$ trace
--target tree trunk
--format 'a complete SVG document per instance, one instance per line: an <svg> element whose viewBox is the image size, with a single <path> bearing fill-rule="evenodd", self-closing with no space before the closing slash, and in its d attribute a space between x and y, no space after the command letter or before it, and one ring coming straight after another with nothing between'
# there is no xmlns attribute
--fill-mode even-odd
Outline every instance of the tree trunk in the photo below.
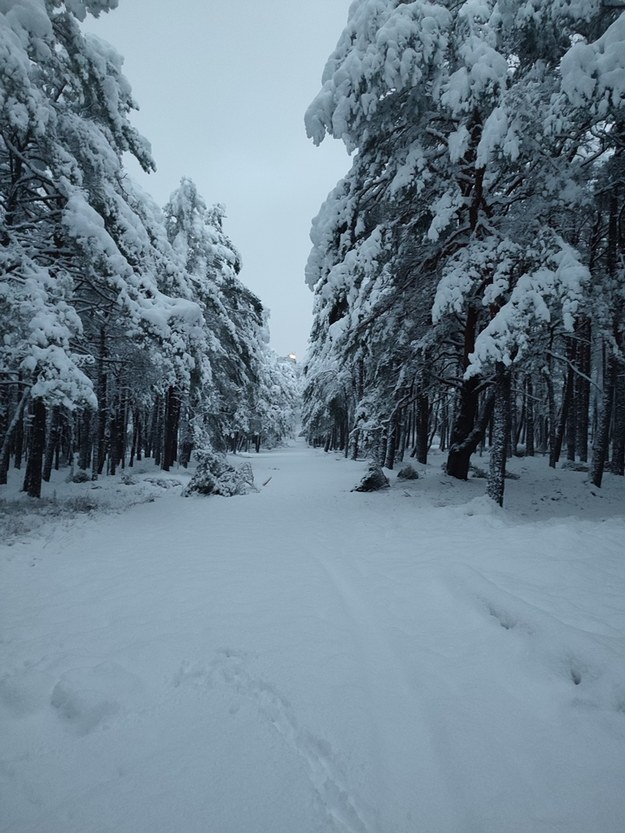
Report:
<svg viewBox="0 0 625 833"><path fill-rule="evenodd" d="M42 399L38 398L32 402L32 421L30 429L28 458L23 489L30 497L41 498L42 470L46 430L46 408Z"/></svg>
<svg viewBox="0 0 625 833"><path fill-rule="evenodd" d="M384 458L382 461L382 465L392 470L394 468L398 436L398 414L396 413L390 419L388 427L388 433Z"/></svg>
<svg viewBox="0 0 625 833"><path fill-rule="evenodd" d="M526 455L533 457L535 453L534 434L535 436L534 406L533 385L531 377L529 375L526 379L525 392L526 435L525 450Z"/></svg>
<svg viewBox="0 0 625 833"><path fill-rule="evenodd" d="M440 440L439 446L441 452L447 450L447 440L449 419L448 416L448 397L445 392L441 405L440 430L439 436Z"/></svg>
<svg viewBox="0 0 625 833"><path fill-rule="evenodd" d="M89 462L91 458L92 446L92 419L93 415L91 411L85 409L79 417L79 443L78 466L80 470L85 470L89 468Z"/></svg>
<svg viewBox="0 0 625 833"><path fill-rule="evenodd" d="M168 472L177 460L178 448L178 431L181 407L180 397L176 389L173 386L168 389L166 404L164 434L164 453L162 469Z"/></svg>
<svg viewBox="0 0 625 833"><path fill-rule="evenodd" d="M574 402L575 385L576 381L577 359L578 353L576 343L573 338L567 338L567 354L568 364L567 369L566 388L569 400L567 409L565 430L566 436L566 442L567 460L573 462L576 457L577 433L577 409Z"/></svg>
<svg viewBox="0 0 625 833"><path fill-rule="evenodd" d="M591 324L589 319L585 319L579 328L580 341L578 348L578 359L580 374L576 375L575 406L577 412L576 423L576 455L580 461L584 462L588 461L590 398L591 350Z"/></svg>
<svg viewBox="0 0 625 833"><path fill-rule="evenodd" d="M497 368L494 398L493 425L493 442L491 448L490 464L487 488L487 495L499 505L503 506L507 452L510 429L510 398L511 382L509 373L501 366Z"/></svg>
<svg viewBox="0 0 625 833"><path fill-rule="evenodd" d="M93 424L92 460L91 467L91 480L96 481L103 468L105 452L105 439L107 395L107 377L105 371L106 337L105 327L101 327L100 334L96 390L97 400L97 407Z"/></svg>
<svg viewBox="0 0 625 833"><path fill-rule="evenodd" d="M417 395L416 412L416 433L415 456L418 462L425 465L427 461L429 442L429 399L426 394L421 392Z"/></svg>
<svg viewBox="0 0 625 833"><path fill-rule="evenodd" d="M30 393L29 389L25 389L5 433L0 451L0 485L5 485L7 481L11 443L14 434L22 422L23 412Z"/></svg>
<svg viewBox="0 0 625 833"><path fill-rule="evenodd" d="M446 468L448 474L458 479L467 480L471 456L478 445L473 446L468 440L474 429L478 413L479 399L479 393L478 389L481 381L476 375L468 379L463 379L459 393L459 401L456 407L450 439L450 444ZM465 324L463 351L461 367L464 374L469 364L469 357L475 348L475 338L479 313L477 308L469 307Z"/></svg>
<svg viewBox="0 0 625 833"><path fill-rule="evenodd" d="M24 419L20 417L14 431L13 446L14 460L13 464L15 469L21 469L24 450L24 432L25 426Z"/></svg>
<svg viewBox="0 0 625 833"><path fill-rule="evenodd" d="M599 489L601 485L606 461L608 459L610 426L613 408L618 367L616 359L611 353L608 358L607 368L603 394L597 429L593 445L593 454L591 468L591 483Z"/></svg>
<svg viewBox="0 0 625 833"><path fill-rule="evenodd" d="M494 396L492 392L485 398L479 418L476 420L472 430L462 443L455 448L458 458L463 460L466 464L466 477L461 479L468 479L468 474L471 456L476 450L484 438L485 433L491 422L494 405Z"/></svg>
<svg viewBox="0 0 625 833"><path fill-rule="evenodd" d="M550 449L549 467L555 468L558 462L560 457L565 430L572 397L573 378L568 373L564 385L561 409L553 443Z"/></svg>
<svg viewBox="0 0 625 833"><path fill-rule="evenodd" d="M625 476L625 365L618 363L615 391L612 455L612 472L617 475L621 476Z"/></svg>
<svg viewBox="0 0 625 833"><path fill-rule="evenodd" d="M45 482L49 482L50 480L55 454L59 444L61 427L60 420L60 408L56 406L50 411L48 433L44 459L42 477Z"/></svg>
<svg viewBox="0 0 625 833"><path fill-rule="evenodd" d="M551 374L551 367L545 374L545 381L547 390L548 406L548 430L544 431L546 439L548 434L548 444L550 457L549 460L549 466L555 468L557 460L557 456L555 456L555 452L557 429L557 418L554 389Z"/></svg>
<svg viewBox="0 0 625 833"><path fill-rule="evenodd" d="M519 426L519 422L517 412L517 399L515 391L515 380L510 372L509 379L509 386L510 390L509 397L509 428L507 432L508 438L508 444L506 450L506 458L509 459L516 455L518 442L517 431Z"/></svg>
<svg viewBox="0 0 625 833"><path fill-rule="evenodd" d="M468 380L463 381L460 393L460 399L450 439L450 445L447 462L447 473L453 477L463 480L468 478L470 459L478 445L481 437L474 443L469 440L475 427L478 410L479 398L478 388L481 381L476 377L472 377Z"/></svg>

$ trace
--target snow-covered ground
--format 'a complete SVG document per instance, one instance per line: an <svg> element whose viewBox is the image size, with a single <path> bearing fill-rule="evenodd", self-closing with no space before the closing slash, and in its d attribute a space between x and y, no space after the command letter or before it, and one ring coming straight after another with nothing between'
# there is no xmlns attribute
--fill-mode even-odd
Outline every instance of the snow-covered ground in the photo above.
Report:
<svg viewBox="0 0 625 833"><path fill-rule="evenodd" d="M26 498L0 516L5 528L0 552L0 830L4 833L565 833L621 833L625 828L625 482L607 474L602 492L587 487L584 473L548 470L544 459L512 461L521 478L507 482L507 512L485 501L481 479L458 484L441 474L437 458L418 479L372 495L350 492L366 467L298 445L252 458L260 493L238 498L180 498L180 487L162 488L189 475L138 472L126 486L117 477L79 486L57 483L55 498L33 517ZM82 511L92 505L111 510L135 503L124 511Z"/></svg>

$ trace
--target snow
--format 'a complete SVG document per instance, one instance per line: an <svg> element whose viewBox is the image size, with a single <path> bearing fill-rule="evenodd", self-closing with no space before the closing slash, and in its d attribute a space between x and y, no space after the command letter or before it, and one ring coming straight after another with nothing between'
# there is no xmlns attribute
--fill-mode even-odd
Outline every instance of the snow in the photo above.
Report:
<svg viewBox="0 0 625 833"><path fill-rule="evenodd" d="M623 107L625 100L625 60L623 50L623 43L625 39L625 15L621 14L599 39L591 44L581 41L574 43L561 61L562 89L573 106L587 108L600 117L604 117L612 109L617 110Z"/></svg>
<svg viewBox="0 0 625 833"><path fill-rule="evenodd" d="M440 454L414 481L398 483L393 472L391 489L371 495L351 492L367 466L299 446L251 456L260 493L232 498L179 497L188 472L156 476L148 466L91 484L56 484L56 515L30 515L39 524L29 533L7 522L0 555L3 595L0 694L0 829L5 833L185 833L269 831L276 833L411 833L620 832L625 811L622 775L625 759L625 577L621 478L607 478L605 491L590 490L580 472L547 469L544 459L512 461L521 478L508 484L508 512L482 497L483 481L454 482L440 473ZM80 492L102 511L67 516L69 494ZM109 510L134 503L124 514Z"/></svg>

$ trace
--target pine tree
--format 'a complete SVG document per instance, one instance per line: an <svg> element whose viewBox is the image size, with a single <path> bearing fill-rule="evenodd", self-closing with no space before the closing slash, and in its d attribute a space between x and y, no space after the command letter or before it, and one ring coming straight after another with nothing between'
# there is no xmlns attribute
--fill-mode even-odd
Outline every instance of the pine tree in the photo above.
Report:
<svg viewBox="0 0 625 833"><path fill-rule="evenodd" d="M317 144L330 134L356 153L351 173L331 198L313 229L313 263L325 263L325 272L316 271L317 312L313 334L315 373L319 377L331 342L334 363L357 359L345 346L359 340L362 376L373 381L368 400L384 397L392 414L389 391L397 391L403 376L413 386L419 378L418 354L425 355L435 378L457 390L447 469L454 477L467 478L470 457L483 437L493 406L510 380L498 367L511 369L536 359L550 338L573 332L588 305L589 272L570 221L581 208L590 209L594 198L588 186L588 168L607 148L596 144L601 117L622 100L622 13L606 11L598 1L583 4L559 0L538 5L512 0L469 0L460 4L363 0L351 6L347 25L324 71L322 89L306 114L307 131ZM393 336L406 318L411 319L413 338L406 358L395 360ZM384 390L370 364L373 352L383 357L396 384ZM416 310L432 309L434 330L420 334ZM375 235L381 244L368 261L359 254ZM369 291L388 275L381 298ZM331 317L339 312L342 325L337 338ZM363 318L353 313L373 300ZM580 113L590 103L590 119Z"/></svg>

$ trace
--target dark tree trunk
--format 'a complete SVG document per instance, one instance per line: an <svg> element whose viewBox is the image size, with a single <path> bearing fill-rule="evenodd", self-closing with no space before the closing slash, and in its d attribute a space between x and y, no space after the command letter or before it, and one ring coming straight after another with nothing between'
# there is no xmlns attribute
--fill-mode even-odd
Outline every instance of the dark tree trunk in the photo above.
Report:
<svg viewBox="0 0 625 833"><path fill-rule="evenodd" d="M469 379L463 379L459 393L459 400L457 404L450 439L450 445L446 468L448 474L458 479L467 480L471 456L477 447L477 443L474 447L468 439L473 433L478 413L480 377L474 376ZM469 358L475 347L475 337L479 313L477 308L470 307L465 324L463 352L461 367L463 372L468 368Z"/></svg>
<svg viewBox="0 0 625 833"><path fill-rule="evenodd" d="M425 465L427 461L429 442L429 399L426 394L421 392L417 395L416 412L416 433L415 456L418 462Z"/></svg>
<svg viewBox="0 0 625 833"><path fill-rule="evenodd" d="M585 319L579 329L580 341L578 347L578 360L580 373L576 377L575 407L577 412L576 423L576 455L581 462L588 462L590 397L591 351L591 324L589 319Z"/></svg>
<svg viewBox="0 0 625 833"><path fill-rule="evenodd" d="M535 442L534 438L535 434L534 405L534 396L532 379L528 376L526 380L526 398L525 402L526 420L526 455L533 457L535 454Z"/></svg>
<svg viewBox="0 0 625 833"><path fill-rule="evenodd" d="M24 440L25 436L24 431L24 419L20 417L15 427L14 438L13 437L14 468L18 470L21 469L24 450Z"/></svg>
<svg viewBox="0 0 625 833"><path fill-rule="evenodd" d="M563 440L572 398L572 386L573 380L571 375L568 373L564 385L561 409L553 443L550 449L549 467L555 468L560 458Z"/></svg>
<svg viewBox="0 0 625 833"><path fill-rule="evenodd" d="M506 451L506 458L511 459L516 452L517 442L517 429L518 425L516 397L514 388L515 382L512 372L509 372L509 403L508 407L509 417L509 425L507 433L508 437Z"/></svg>
<svg viewBox="0 0 625 833"><path fill-rule="evenodd" d="M551 368L545 375L545 381L547 390L548 408L548 428L545 432L546 438L548 434L549 460L549 466L555 468L558 456L556 456L555 451L557 431L557 416L554 390L551 375Z"/></svg>
<svg viewBox="0 0 625 833"><path fill-rule="evenodd" d="M132 413L132 440L130 452L129 465L131 469L134 465L135 459L139 446L139 408L133 408Z"/></svg>
<svg viewBox="0 0 625 833"><path fill-rule="evenodd" d="M612 472L617 475L621 476L625 476L625 365L618 363L615 391L613 436L612 453Z"/></svg>
<svg viewBox="0 0 625 833"><path fill-rule="evenodd" d="M469 441L475 426L478 411L479 397L478 389L480 381L477 377L473 377L468 380L463 381L460 393L460 399L450 439L450 445L447 463L447 473L457 479L466 480L468 476L470 460L479 443L481 436L476 443Z"/></svg>
<svg viewBox="0 0 625 833"><path fill-rule="evenodd" d="M78 467L82 470L86 470L89 466L89 462L91 458L92 447L92 419L93 415L91 411L85 410L79 417L79 444Z"/></svg>
<svg viewBox="0 0 625 833"><path fill-rule="evenodd" d="M593 447L593 457L591 467L591 483L597 487L601 487L605 464L609 456L610 430L617 391L618 378L620 369L618 360L610 347L609 351L604 379L604 389L596 435ZM606 255L606 264L608 275L615 281L617 277L619 250L619 203L616 185L610 195L609 210L608 237ZM617 348L621 348L620 339L620 334L622 307L621 303L617 301L617 306L613 313L613 333Z"/></svg>
<svg viewBox="0 0 625 833"><path fill-rule="evenodd" d="M440 446L439 444L440 451L445 451L447 448L447 441L449 420L448 415L448 398L445 393L441 406L440 429Z"/></svg>
<svg viewBox="0 0 625 833"><path fill-rule="evenodd" d="M399 426L398 425L399 416L396 412L391 418L389 422L385 453L381 464L392 470L394 468L398 437Z"/></svg>
<svg viewBox="0 0 625 833"><path fill-rule="evenodd" d="M126 465L127 438L128 418L128 400L125 392L121 397L118 415L119 420L118 431L118 446L117 450L118 456L118 462L122 469L125 469Z"/></svg>
<svg viewBox="0 0 625 833"><path fill-rule="evenodd" d="M407 420L406 409L402 408L398 417L398 431L397 454L397 458L399 463L403 462L405 454L407 436L406 427Z"/></svg>
<svg viewBox="0 0 625 833"><path fill-rule="evenodd" d="M510 429L510 395L511 385L510 374L502 366L497 368L494 397L493 426L493 442L491 448L490 464L487 488L487 495L499 505L503 506L507 452Z"/></svg>
<svg viewBox="0 0 625 833"><path fill-rule="evenodd" d="M181 401L177 390L173 386L168 389L166 408L166 413L164 431L164 450L163 469L168 471L177 461L178 449L178 431L181 407Z"/></svg>
<svg viewBox="0 0 625 833"><path fill-rule="evenodd" d="M604 383L604 389L596 434L593 446L593 452L591 468L591 483L598 488L601 488L605 464L608 458L609 446L610 427L614 402L616 382L618 371L617 359L610 353L607 363L606 377Z"/></svg>
<svg viewBox="0 0 625 833"><path fill-rule="evenodd" d="M494 396L492 391L484 400L481 412L478 419L475 420L473 429L465 439L462 444L456 447L457 456L466 462L466 477L461 479L468 479L468 474L471 456L477 449L483 439L487 429L490 425L494 406Z"/></svg>
<svg viewBox="0 0 625 833"><path fill-rule="evenodd" d="M23 393L14 412L10 422L6 428L0 452L0 485L5 485L7 482L11 445L13 437L18 431L22 431L23 412L29 396L29 392L27 388Z"/></svg>
<svg viewBox="0 0 625 833"><path fill-rule="evenodd" d="M60 420L61 416L60 409L57 405L51 410L49 418L49 426L43 466L42 477L45 482L50 481L55 454L58 448L60 437L61 424Z"/></svg>
<svg viewBox="0 0 625 833"><path fill-rule="evenodd" d="M567 369L566 388L568 396L568 402L566 420L567 460L575 462L577 441L577 408L575 407L574 398L576 380L577 358L577 351L575 339L569 338L567 341L567 358L569 363Z"/></svg>
<svg viewBox="0 0 625 833"><path fill-rule="evenodd" d="M43 400L36 398L32 404L32 418L29 436L28 458L23 489L30 497L41 498L42 472L46 431L46 409Z"/></svg>
<svg viewBox="0 0 625 833"><path fill-rule="evenodd" d="M153 424L153 431L151 439L151 446L154 459L156 465L160 466L162 461L164 444L163 439L164 411L164 401L162 397L158 397L155 406L155 414Z"/></svg>
<svg viewBox="0 0 625 833"><path fill-rule="evenodd" d="M152 406L149 419L149 429L145 434L145 456L154 458L157 465L160 463L159 422L159 418L161 407L161 398L157 397Z"/></svg>
<svg viewBox="0 0 625 833"><path fill-rule="evenodd" d="M100 332L96 391L97 401L97 407L93 424L91 479L95 481L102 472L105 456L105 438L107 403L107 376L105 370L106 342L106 333L103 326Z"/></svg>
<svg viewBox="0 0 625 833"><path fill-rule="evenodd" d="M135 412L136 450L135 451L136 461L140 462L143 456L144 440L143 438L144 434L144 422L145 410L143 409L137 408Z"/></svg>
<svg viewBox="0 0 625 833"><path fill-rule="evenodd" d="M108 471L111 476L116 474L118 460L117 453L119 443L118 432L118 422L116 410L115 411L111 405L111 411L109 415L108 435L109 443L109 460Z"/></svg>

